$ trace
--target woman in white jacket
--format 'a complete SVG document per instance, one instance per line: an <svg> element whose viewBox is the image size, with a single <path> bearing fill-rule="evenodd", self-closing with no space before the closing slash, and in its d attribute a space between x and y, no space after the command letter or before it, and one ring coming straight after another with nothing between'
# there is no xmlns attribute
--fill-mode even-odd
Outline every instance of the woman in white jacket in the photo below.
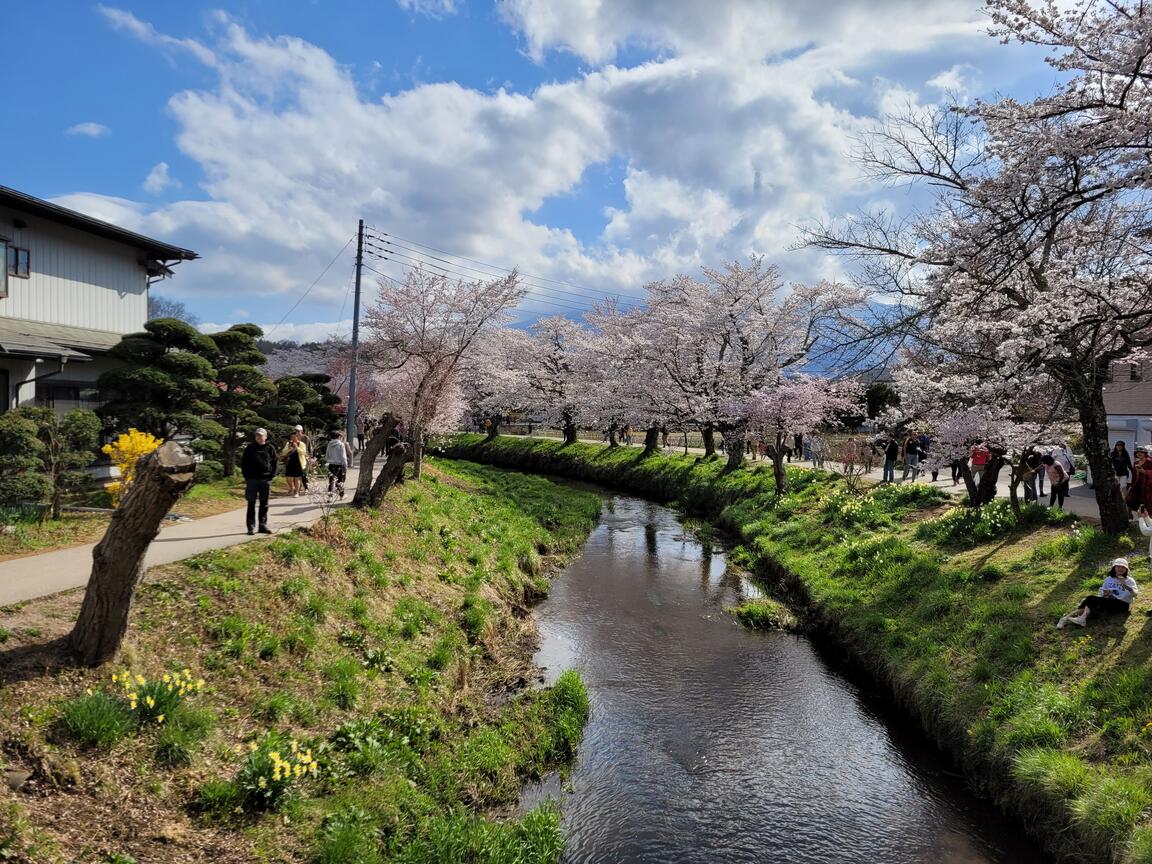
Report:
<svg viewBox="0 0 1152 864"><path fill-rule="evenodd" d="M1135 581L1129 574L1129 566L1126 558L1118 558L1113 561L1110 570L1097 594L1085 597L1075 612L1064 615L1056 625L1058 629L1063 629L1069 622L1083 627L1091 614L1127 614L1130 610L1131 602L1139 590Z"/></svg>

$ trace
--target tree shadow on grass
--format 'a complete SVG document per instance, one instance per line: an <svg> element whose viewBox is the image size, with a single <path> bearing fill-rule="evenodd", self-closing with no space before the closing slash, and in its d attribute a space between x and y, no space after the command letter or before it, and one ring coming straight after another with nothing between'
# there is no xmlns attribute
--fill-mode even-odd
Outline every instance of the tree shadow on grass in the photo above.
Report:
<svg viewBox="0 0 1152 864"><path fill-rule="evenodd" d="M1128 617L1126 624L1127 628L1139 627L1139 631L1135 638L1127 648L1117 665L1140 666L1147 664L1152 657L1152 618L1145 615L1140 612L1136 612Z"/></svg>
<svg viewBox="0 0 1152 864"><path fill-rule="evenodd" d="M63 635L46 642L22 645L0 652L0 687L46 677L56 672L77 666L68 645L68 635Z"/></svg>

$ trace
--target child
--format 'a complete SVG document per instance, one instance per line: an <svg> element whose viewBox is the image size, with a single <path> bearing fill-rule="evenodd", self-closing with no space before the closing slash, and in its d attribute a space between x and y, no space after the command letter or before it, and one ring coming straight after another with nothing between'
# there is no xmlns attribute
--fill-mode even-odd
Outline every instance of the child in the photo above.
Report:
<svg viewBox="0 0 1152 864"><path fill-rule="evenodd" d="M1085 597L1075 612L1063 616L1056 625L1058 629L1063 629L1067 623L1073 623L1081 627L1085 626L1091 613L1104 614L1128 614L1132 600L1138 592L1137 584L1129 574L1128 559L1118 558L1113 561L1110 571L1104 580L1098 594Z"/></svg>

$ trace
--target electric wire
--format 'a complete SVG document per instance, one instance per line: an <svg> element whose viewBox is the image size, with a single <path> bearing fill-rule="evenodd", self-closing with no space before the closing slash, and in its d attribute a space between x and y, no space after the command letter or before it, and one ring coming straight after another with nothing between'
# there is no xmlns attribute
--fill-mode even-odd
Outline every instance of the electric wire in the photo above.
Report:
<svg viewBox="0 0 1152 864"><path fill-rule="evenodd" d="M353 235L336 254L311 284L277 323L271 327L265 335L266 339L278 328L279 328L303 301L329 270L335 263L338 258L345 252L352 241L356 239L356 235Z"/></svg>
<svg viewBox="0 0 1152 864"><path fill-rule="evenodd" d="M493 264L404 238L366 225L366 231L371 238L390 245L396 245L429 258L437 258L422 250L426 250L473 263L489 269L509 273L514 272L512 269ZM548 286L538 286L558 293L571 295L586 300L600 300L606 298L615 298L618 302L644 305L641 298L615 292L599 291L548 277L531 274L516 270L521 279L552 283L556 285L562 285L576 290L568 291ZM421 247L416 250L410 247ZM457 268L465 266L457 264Z"/></svg>

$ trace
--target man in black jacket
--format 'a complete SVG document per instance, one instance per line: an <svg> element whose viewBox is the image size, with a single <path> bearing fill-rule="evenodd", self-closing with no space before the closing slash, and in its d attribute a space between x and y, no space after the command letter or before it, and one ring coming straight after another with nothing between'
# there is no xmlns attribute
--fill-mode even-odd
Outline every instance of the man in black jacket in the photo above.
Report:
<svg viewBox="0 0 1152 864"><path fill-rule="evenodd" d="M259 499L259 532L263 534L273 533L267 525L269 506L270 483L276 473L278 461L278 455L275 447L267 441L267 431L261 427L254 431L254 442L246 446L241 459L241 471L245 481L245 493L247 504L246 522L248 535L256 534L256 504Z"/></svg>

